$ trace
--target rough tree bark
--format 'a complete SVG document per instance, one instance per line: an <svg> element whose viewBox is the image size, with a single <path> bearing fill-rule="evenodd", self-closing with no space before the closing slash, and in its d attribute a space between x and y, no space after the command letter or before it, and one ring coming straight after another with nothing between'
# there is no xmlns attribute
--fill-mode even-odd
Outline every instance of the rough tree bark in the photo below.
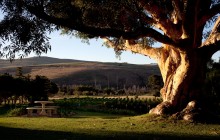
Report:
<svg viewBox="0 0 220 140"><path fill-rule="evenodd" d="M165 114L171 114L182 111L186 107L188 103L192 102L197 102L202 100L201 94L203 94L202 88L204 83L206 68L206 64L209 59L200 53L202 52L197 50L193 51L190 51L177 49L171 46L165 46L161 51L160 58L158 58L158 63L164 82L164 86L161 90L161 95L163 99L163 102L149 112L152 114L162 115ZM185 115L190 115L188 114L182 114Z"/></svg>
<svg viewBox="0 0 220 140"><path fill-rule="evenodd" d="M220 27L220 16L214 25L213 29L208 38L202 45L201 40L199 41L196 40L196 34L194 39L185 40L188 36L183 32L177 32L169 33L172 39L172 34L181 38L184 40L183 45L179 42L175 47L175 44L163 44L160 48L156 47L144 46L143 44L139 44L135 43L131 40L127 40L124 45L124 46L116 48L120 50L129 50L133 52L149 56L157 61L163 78L164 86L161 90L161 95L163 99L163 102L151 110L150 111L151 114L161 115L168 114L175 114L183 119L188 120L194 120L194 114L203 114L202 104L203 92L203 86L205 78L206 69L206 65L208 61L215 52L219 50L219 45L220 35L219 31ZM114 44L110 40L106 39L107 43L114 48L115 48ZM160 26L166 27L166 24Z"/></svg>
<svg viewBox="0 0 220 140"><path fill-rule="evenodd" d="M206 65L210 57L209 55L203 55L204 51L201 49L190 50L184 49L178 49L175 47L168 45L164 45L161 47L152 48L152 47L129 43L127 40L124 47L117 49L126 50L130 50L130 51L148 56L156 60L160 69L164 84L163 88L161 90L161 95L163 99L163 102L154 108L150 110L149 114L164 115L170 115L178 113L181 114L177 117L187 120L194 120L193 116L195 112L200 106L196 104L202 100L203 89L201 88L204 83L206 69ZM109 40L105 38L106 43L115 48L114 43Z"/></svg>

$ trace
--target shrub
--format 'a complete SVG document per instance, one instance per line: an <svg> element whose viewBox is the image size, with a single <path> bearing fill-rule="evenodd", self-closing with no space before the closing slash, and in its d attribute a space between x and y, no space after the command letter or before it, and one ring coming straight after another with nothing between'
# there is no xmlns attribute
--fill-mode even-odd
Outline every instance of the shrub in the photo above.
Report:
<svg viewBox="0 0 220 140"><path fill-rule="evenodd" d="M8 116L12 117L24 115L26 114L26 112L25 108L15 108L10 110L9 110L7 114Z"/></svg>

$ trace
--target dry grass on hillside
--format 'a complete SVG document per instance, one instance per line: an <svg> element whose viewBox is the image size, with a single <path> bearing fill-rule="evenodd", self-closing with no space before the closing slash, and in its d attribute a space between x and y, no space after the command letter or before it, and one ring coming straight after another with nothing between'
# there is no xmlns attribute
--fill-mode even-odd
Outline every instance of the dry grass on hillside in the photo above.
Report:
<svg viewBox="0 0 220 140"><path fill-rule="evenodd" d="M147 78L149 75L156 74L160 74L158 67L155 65L138 65L122 63L111 63L89 62L81 62L77 61L69 63L54 63L56 61L52 59L51 62L53 60L53 64L47 64L27 66L22 66L24 75L30 74L33 79L37 75L46 76L54 82L60 85L77 85L81 84L86 85L94 85L94 80L98 84L102 86L107 86L109 81L110 86L114 86L118 85L125 86L123 85L130 86L137 85L142 86L146 84ZM15 75L17 66L11 67L0 68L0 74L7 73ZM45 61L48 59L44 58L40 61ZM35 63L33 59L30 63L31 64ZM36 61L40 63L38 58Z"/></svg>
<svg viewBox="0 0 220 140"><path fill-rule="evenodd" d="M60 78L65 76L70 75L74 73L80 72L86 70L88 70L88 68L82 67L75 67L77 68L73 67L52 67L48 68L39 68L41 69L37 68L33 69L32 70L30 73L30 74L33 78L36 75L42 75L46 76L50 79L55 79Z"/></svg>

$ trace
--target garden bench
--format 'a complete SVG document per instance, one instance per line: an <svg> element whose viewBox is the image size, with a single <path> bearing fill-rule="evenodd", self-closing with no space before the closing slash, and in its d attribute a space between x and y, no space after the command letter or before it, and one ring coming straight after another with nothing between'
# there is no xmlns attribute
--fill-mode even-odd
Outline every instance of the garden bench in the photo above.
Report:
<svg viewBox="0 0 220 140"><path fill-rule="evenodd" d="M46 106L45 110L48 111L53 111L51 113L55 115L57 115L57 108L58 110L59 106ZM35 106L33 107L42 108L42 106L41 106ZM40 114L40 112L37 113Z"/></svg>
<svg viewBox="0 0 220 140"><path fill-rule="evenodd" d="M53 116L51 115L56 113L57 115L57 108L53 107L46 107L45 110L47 114L47 116Z"/></svg>
<svg viewBox="0 0 220 140"><path fill-rule="evenodd" d="M52 114L55 115L57 115L57 108L59 108L59 106L46 106L46 104L50 103L54 103L51 101L35 101L35 103L41 103L41 106L28 107L26 108L28 111L28 116L33 116L33 111L36 110L37 110L37 114L39 115L46 116L52 116Z"/></svg>
<svg viewBox="0 0 220 140"><path fill-rule="evenodd" d="M57 108L60 108L57 106L48 106L44 108L45 112L46 110L47 116L52 116L52 114L57 115ZM28 110L28 116L33 116L33 111L36 110L37 110L37 114L39 115L43 115L45 114L41 114L42 108L37 106L33 107L29 107L25 108Z"/></svg>
<svg viewBox="0 0 220 140"><path fill-rule="evenodd" d="M57 115L57 109L60 107L58 106L47 106L47 109L50 108L48 111L53 111L51 113L55 115Z"/></svg>
<svg viewBox="0 0 220 140"><path fill-rule="evenodd" d="M26 108L28 113L27 115L29 116L33 116L33 111L36 110L37 110L37 114L39 114L42 109L43 108L37 107L28 107Z"/></svg>

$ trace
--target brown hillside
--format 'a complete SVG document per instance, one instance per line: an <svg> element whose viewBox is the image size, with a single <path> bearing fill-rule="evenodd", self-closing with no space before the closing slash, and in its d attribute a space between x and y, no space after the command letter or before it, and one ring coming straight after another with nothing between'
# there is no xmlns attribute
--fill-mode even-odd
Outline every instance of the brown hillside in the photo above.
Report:
<svg viewBox="0 0 220 140"><path fill-rule="evenodd" d="M108 86L121 88L124 86L129 87L135 85L144 86L146 82L148 76L154 74L160 74L159 70L157 65L136 65L124 63L111 63L91 62L87 62L72 60L68 60L56 59L44 57L43 60L45 60L41 64L42 60L38 58L34 60L34 58L31 59L31 63L39 64L37 65L27 65L30 64L27 60L23 60L26 64L22 66L24 75L29 74L33 77L36 75L41 75L46 76L53 81L60 85L77 85L81 84L86 85L100 85L105 87ZM12 66L10 63L11 67L5 66L4 68L0 68L0 73L2 74L7 72L13 75L16 73L16 69L19 65ZM50 63L44 63L46 62L52 62Z"/></svg>

